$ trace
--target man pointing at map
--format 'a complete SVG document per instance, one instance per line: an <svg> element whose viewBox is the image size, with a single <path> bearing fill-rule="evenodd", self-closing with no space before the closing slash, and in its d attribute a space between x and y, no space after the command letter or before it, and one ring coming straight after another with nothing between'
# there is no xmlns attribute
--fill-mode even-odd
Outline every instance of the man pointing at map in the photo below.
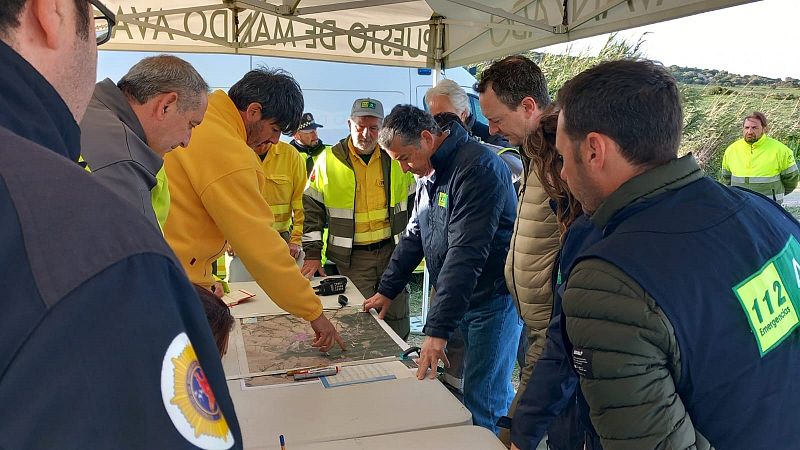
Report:
<svg viewBox="0 0 800 450"><path fill-rule="evenodd" d="M418 378L423 379L430 368L430 378L436 377L438 361L449 365L444 349L451 333L459 326L465 340L464 383L464 404L472 414L474 423L498 433L497 419L506 413L514 393L511 383L511 375L522 325L504 281L503 269L514 224L516 200L509 169L493 151L469 137L458 116L443 112L441 128L431 115L410 105L397 106L386 119L378 142L404 171L413 173L419 178L412 217L381 279L377 294L365 301L364 307L380 309L381 319L398 292L404 288L412 273L424 256L436 291L436 300L423 330L426 335L420 354Z"/></svg>

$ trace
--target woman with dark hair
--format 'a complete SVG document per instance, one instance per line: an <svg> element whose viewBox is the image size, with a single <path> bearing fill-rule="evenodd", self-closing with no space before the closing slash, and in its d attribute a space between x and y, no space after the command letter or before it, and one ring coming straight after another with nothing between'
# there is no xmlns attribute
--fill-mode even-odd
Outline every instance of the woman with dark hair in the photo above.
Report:
<svg viewBox="0 0 800 450"><path fill-rule="evenodd" d="M554 296L552 316L547 331L544 349L514 414L512 424L512 448L535 448L544 436L548 436L548 448L561 450L600 449L599 440L591 427L585 402L580 393L577 374L572 369L571 352L562 336L562 292L567 279L569 269L582 249L600 238L600 232L584 213L581 204L570 191L566 182L561 178L562 158L556 148L556 137L559 109L557 105L551 104L544 111L540 119L540 126L526 138L523 147L524 156L530 161L529 165L541 182L544 190L550 198L561 231L562 245L556 258L552 280Z"/></svg>
<svg viewBox="0 0 800 450"><path fill-rule="evenodd" d="M562 159L555 147L559 108L554 102L545 108L540 119L540 125L535 132L529 134L523 145L523 152L530 162L529 165L538 177L546 194L550 197L562 235L562 242L565 237L565 232L575 219L581 216L583 212L581 205L578 201L570 192L566 182L561 177Z"/></svg>
<svg viewBox="0 0 800 450"><path fill-rule="evenodd" d="M203 306L210 327L221 357L226 353L229 335L234 323L234 320L227 305L222 300L207 289L194 283L194 286Z"/></svg>

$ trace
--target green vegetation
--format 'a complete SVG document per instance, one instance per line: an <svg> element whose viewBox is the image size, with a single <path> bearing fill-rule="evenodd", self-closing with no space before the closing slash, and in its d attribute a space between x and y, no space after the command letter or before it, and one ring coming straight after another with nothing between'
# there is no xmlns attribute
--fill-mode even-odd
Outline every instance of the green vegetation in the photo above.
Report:
<svg viewBox="0 0 800 450"><path fill-rule="evenodd" d="M684 96L684 110L685 116L682 152L693 152L705 171L714 177L718 177L724 150L733 141L740 138L742 118L751 112L757 110L763 112L769 120L768 134L784 143L794 150L796 157L800 147L800 89L781 89L780 94L786 94L786 98L775 97L775 89L749 85L726 88L716 86L680 85Z"/></svg>
<svg viewBox="0 0 800 450"><path fill-rule="evenodd" d="M788 78L782 80L753 75L741 76L723 71L669 66L669 70L679 82L684 104L684 125L681 154L692 152L706 172L712 177L719 178L721 159L726 147L741 136L741 126L743 117L755 110L763 112L770 122L769 135L783 142L795 151L796 157L800 151L800 80ZM588 55L550 54L531 52L526 54L538 63L548 78L548 89L553 97L565 82L579 73L601 62L616 59L642 57L645 44L644 35L635 41L623 40L612 34L597 56ZM477 65L478 74L492 62L488 61Z"/></svg>
<svg viewBox="0 0 800 450"><path fill-rule="evenodd" d="M688 68L673 65L668 68L678 81L685 84L729 86L762 86L772 88L800 88L800 80L789 77L782 79L772 78L756 75L744 75L732 74L726 71L711 69Z"/></svg>

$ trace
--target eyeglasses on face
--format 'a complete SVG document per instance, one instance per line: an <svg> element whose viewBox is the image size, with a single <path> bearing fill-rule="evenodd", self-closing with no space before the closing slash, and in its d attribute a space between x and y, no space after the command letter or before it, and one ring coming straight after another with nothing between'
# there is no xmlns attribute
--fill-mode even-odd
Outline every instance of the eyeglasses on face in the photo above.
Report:
<svg viewBox="0 0 800 450"><path fill-rule="evenodd" d="M93 8L95 29L96 41L98 46L103 44L109 41L111 37L113 28L116 24L116 19L114 14L104 5L98 0L89 0L89 2Z"/></svg>

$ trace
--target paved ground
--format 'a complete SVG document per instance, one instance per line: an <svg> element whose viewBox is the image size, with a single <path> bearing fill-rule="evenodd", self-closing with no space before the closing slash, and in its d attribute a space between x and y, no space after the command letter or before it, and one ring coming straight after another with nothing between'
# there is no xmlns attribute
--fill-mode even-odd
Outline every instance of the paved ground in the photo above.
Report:
<svg viewBox="0 0 800 450"><path fill-rule="evenodd" d="M784 197L784 205L787 206L800 206L800 191L796 190L795 191L789 194Z"/></svg>

